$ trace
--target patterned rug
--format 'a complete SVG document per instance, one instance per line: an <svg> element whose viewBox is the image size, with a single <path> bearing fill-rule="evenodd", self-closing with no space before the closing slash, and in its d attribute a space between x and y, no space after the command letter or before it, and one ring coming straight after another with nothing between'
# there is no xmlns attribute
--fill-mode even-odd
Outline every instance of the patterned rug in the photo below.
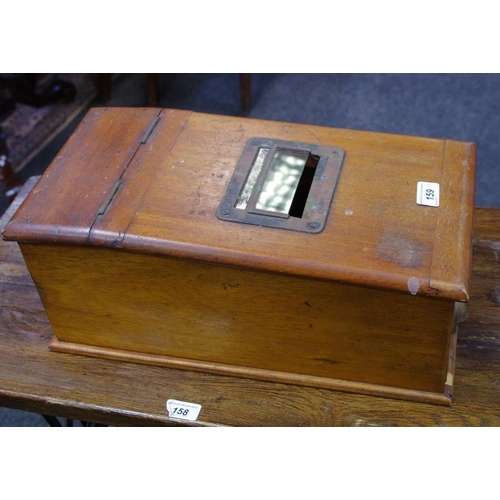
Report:
<svg viewBox="0 0 500 500"><path fill-rule="evenodd" d="M2 128L5 133L10 160L13 168L16 173L20 172L33 157L38 153L80 113L95 99L98 93L98 79L96 74L57 74L60 79L73 83L76 88L76 95L73 101L69 103L59 103L47 105L39 108L33 107L20 103L16 103L16 108L1 123ZM53 76L45 74L43 78L50 78Z"/></svg>

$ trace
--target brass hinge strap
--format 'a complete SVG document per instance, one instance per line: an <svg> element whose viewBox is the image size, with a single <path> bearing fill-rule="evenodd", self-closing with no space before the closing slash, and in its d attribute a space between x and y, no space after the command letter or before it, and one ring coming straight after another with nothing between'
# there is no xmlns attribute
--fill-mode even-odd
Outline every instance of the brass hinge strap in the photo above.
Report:
<svg viewBox="0 0 500 500"><path fill-rule="evenodd" d="M141 144L145 144L149 138L159 122L161 118L158 114L155 118L149 125L147 129L145 131L143 136L141 140Z"/></svg>
<svg viewBox="0 0 500 500"><path fill-rule="evenodd" d="M106 198L101 205L98 212L98 215L104 215L108 207L109 206L120 187L121 183L121 179L116 182L111 190L108 194Z"/></svg>

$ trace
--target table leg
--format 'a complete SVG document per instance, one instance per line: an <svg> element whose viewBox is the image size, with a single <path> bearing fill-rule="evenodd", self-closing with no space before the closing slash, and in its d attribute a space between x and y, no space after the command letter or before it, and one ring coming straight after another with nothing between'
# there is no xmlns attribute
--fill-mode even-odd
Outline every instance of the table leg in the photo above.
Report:
<svg viewBox="0 0 500 500"><path fill-rule="evenodd" d="M249 114L251 107L251 74L246 74L240 73L239 76L240 90L240 94L242 113L245 117Z"/></svg>

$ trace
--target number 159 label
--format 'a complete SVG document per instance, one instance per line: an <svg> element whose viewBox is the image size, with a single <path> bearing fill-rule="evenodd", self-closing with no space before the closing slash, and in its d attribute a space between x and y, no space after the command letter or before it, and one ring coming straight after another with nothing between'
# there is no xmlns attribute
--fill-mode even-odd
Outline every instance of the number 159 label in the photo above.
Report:
<svg viewBox="0 0 500 500"><path fill-rule="evenodd" d="M170 417L191 421L195 421L197 418L201 409L201 405L198 404L169 399L166 404L167 409Z"/></svg>
<svg viewBox="0 0 500 500"><path fill-rule="evenodd" d="M437 207L439 206L439 194L440 196L439 187L440 187L438 183L424 182L418 182L417 187L416 200L417 204L430 206Z"/></svg>

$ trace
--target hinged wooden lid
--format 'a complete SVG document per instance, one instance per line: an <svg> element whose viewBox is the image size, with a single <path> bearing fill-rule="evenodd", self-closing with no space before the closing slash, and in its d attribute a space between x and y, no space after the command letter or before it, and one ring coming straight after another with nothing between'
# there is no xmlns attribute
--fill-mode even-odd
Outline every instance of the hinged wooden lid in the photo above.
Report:
<svg viewBox="0 0 500 500"><path fill-rule="evenodd" d="M94 245L170 256L250 269L342 282L462 301L468 300L472 238L476 147L472 143L328 128L324 127L203 114L172 109L97 108L90 111L4 230L3 238L21 242ZM345 159L324 230L318 235L220 220L215 215L247 142L255 137L315 144L345 149ZM417 185L421 181L440 184L440 200L438 208L416 203Z"/></svg>

